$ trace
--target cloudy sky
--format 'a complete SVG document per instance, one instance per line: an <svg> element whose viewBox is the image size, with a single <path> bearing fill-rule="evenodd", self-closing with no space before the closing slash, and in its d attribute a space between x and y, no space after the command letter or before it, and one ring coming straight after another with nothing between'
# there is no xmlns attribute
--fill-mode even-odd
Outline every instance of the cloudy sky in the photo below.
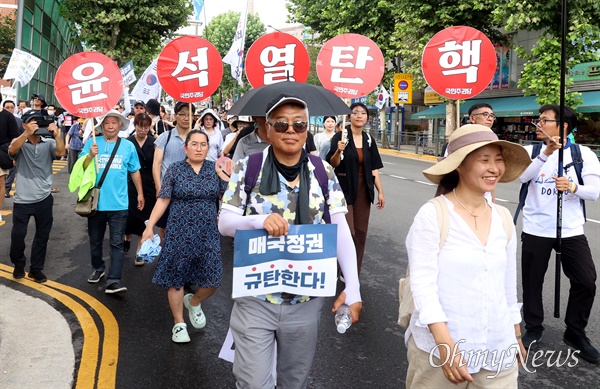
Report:
<svg viewBox="0 0 600 389"><path fill-rule="evenodd" d="M293 25L286 22L288 17L288 13L286 7L287 0L254 0L254 12L258 14L265 26L271 25L279 29ZM217 15L229 11L241 12L246 5L247 0L205 0L203 10L201 16L200 21L204 23L204 19L206 15L206 22L209 23L212 18ZM189 27L184 30L188 33L194 33L194 27ZM267 32L273 31L267 27Z"/></svg>

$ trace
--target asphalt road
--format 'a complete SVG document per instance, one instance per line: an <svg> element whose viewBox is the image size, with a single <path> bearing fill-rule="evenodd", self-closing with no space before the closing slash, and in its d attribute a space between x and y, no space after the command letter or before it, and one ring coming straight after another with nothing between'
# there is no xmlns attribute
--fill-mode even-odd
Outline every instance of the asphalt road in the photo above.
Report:
<svg viewBox="0 0 600 389"><path fill-rule="evenodd" d="M172 317L169 310L165 291L150 283L155 265L133 267L133 254L128 254L124 268L123 282L129 289L123 297L106 296L102 284L89 284L85 281L91 270L85 218L78 217L73 211L75 196L67 191L68 176L64 168L55 177L55 183L61 190L55 197L55 222L51 236L45 271L55 290L65 290L92 315L93 320L82 324L81 315L43 290L33 290L6 277L0 277L0 283L43 300L61 312L71 327L76 363L79 369L90 357L100 359L95 373L99 381L113 367L117 388L233 388L234 384L230 363L217 358L227 332L232 302L231 297L232 240L223 237L224 280L221 289L203 305L208 324L204 330L189 329L192 343L181 345L171 342ZM403 388L407 365L403 331L396 323L398 308L397 290L399 277L405 273L407 259L404 241L413 218L421 205L434 194L435 187L427 183L420 172L430 163L384 155L385 168L381 171L387 204L384 211L372 210L366 253L361 276L361 288L364 304L361 320L343 335L338 334L333 323L333 315L327 308L323 311L317 352L310 380L310 388ZM567 346L562 343L563 321L552 317L553 285L553 265L548 272L545 292L546 330L540 349L543 356L536 359L537 368L530 363L521 371L519 382L520 388L593 388L600 382L600 369L581 360L571 368L563 362L571 362ZM600 259L600 207L597 203L588 203L586 231L597 267ZM513 212L516 206L518 183L500 185L496 193L497 198ZM0 227L0 263L9 265L10 218L8 214L6 224ZM588 328L588 335L594 345L600 346L600 313L596 303ZM98 330L100 342L94 353L84 352L82 345L94 325ZM563 276L561 295L563 316L568 292L567 279ZM4 208L10 208L13 200L7 200ZM329 297L326 307L330 307L333 299ZM109 250L105 244L105 258Z"/></svg>

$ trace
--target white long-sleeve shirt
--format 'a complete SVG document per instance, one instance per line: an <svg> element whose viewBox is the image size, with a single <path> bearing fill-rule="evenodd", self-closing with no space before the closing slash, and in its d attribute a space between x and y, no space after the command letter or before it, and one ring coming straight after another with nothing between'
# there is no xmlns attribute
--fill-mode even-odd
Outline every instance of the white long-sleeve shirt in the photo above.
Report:
<svg viewBox="0 0 600 389"><path fill-rule="evenodd" d="M484 353L482 358L466 358L468 373L475 373L482 369L496 371L498 361L502 355L502 370L512 365L517 346L514 325L521 322L520 305L517 301L516 247L517 241L514 226L512 236L508 243L503 221L494 204L488 201L492 209L492 221L487 243L485 247L464 220L454 210L453 204L444 197L450 212L448 234L442 250L439 250L440 234L435 206L428 202L418 211L406 240L410 270L410 281L415 307L405 338L406 343L412 335L418 348L429 353L436 345L428 324L445 322L454 341L467 356L471 353ZM440 356L436 349L435 356ZM491 353L496 350L496 357Z"/></svg>
<svg viewBox="0 0 600 389"><path fill-rule="evenodd" d="M556 238L557 205L557 197L556 183L553 177L558 174L558 150L549 156L545 162L543 161L546 157L543 153L546 147L544 143L540 152L540 158L535 158L519 179L523 183L529 182L527 196L523 210L523 232L534 236ZM579 185L574 166L569 168L563 175L567 177L570 182L575 182L578 186L575 193L563 192L563 204L562 237L572 237L584 234L584 218L580 200L596 201L600 194L600 163L594 152L587 147L579 145L583 161L582 178L585 184ZM564 149L563 158L563 167L572 162L571 152L571 147ZM530 155L534 146L524 146Z"/></svg>

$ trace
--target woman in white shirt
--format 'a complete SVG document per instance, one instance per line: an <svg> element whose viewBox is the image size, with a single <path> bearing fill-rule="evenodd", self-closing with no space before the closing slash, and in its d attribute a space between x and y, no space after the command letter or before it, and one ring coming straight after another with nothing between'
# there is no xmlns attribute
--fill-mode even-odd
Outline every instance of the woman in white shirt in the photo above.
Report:
<svg viewBox="0 0 600 389"><path fill-rule="evenodd" d="M216 161L219 157L223 155L223 139L221 131L217 128L219 121L217 117L211 109L206 109L201 115L197 122L196 121L195 129L200 129L208 135L209 139L209 150L207 159L211 161Z"/></svg>
<svg viewBox="0 0 600 389"><path fill-rule="evenodd" d="M335 133L336 125L336 116L325 116L323 119L323 123L324 131L319 133L314 136L314 140L316 148L316 155L320 155L323 143L331 139Z"/></svg>
<svg viewBox="0 0 600 389"><path fill-rule="evenodd" d="M517 239L509 215L501 216L501 212L509 212L484 197L484 193L493 191L497 182L509 182L518 178L530 162L528 154L520 145L500 140L489 128L481 125L465 125L450 136L449 155L423 172L426 178L443 188L442 193L448 215L448 230L441 248L441 230L435 204L428 202L420 209L414 220L406 240L410 271L410 284L415 306L405 337L409 361L406 388L428 388L451 387L460 383L481 387L516 388L518 375L517 352L524 358L525 352L520 339L520 305L517 301L516 256Z"/></svg>

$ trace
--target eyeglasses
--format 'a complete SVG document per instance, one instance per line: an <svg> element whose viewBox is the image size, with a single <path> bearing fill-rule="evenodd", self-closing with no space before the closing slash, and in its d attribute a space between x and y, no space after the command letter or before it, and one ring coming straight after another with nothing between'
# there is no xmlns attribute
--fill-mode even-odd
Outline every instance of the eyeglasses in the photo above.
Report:
<svg viewBox="0 0 600 389"><path fill-rule="evenodd" d="M197 148L204 149L208 147L208 143L204 142L199 143L197 142L189 142L187 146L188 148L199 149Z"/></svg>
<svg viewBox="0 0 600 389"><path fill-rule="evenodd" d="M137 129L145 131L149 131L150 130L150 126L146 126L136 125Z"/></svg>
<svg viewBox="0 0 600 389"><path fill-rule="evenodd" d="M486 119L490 118L494 120L495 120L496 117L494 113L484 112L480 112L482 113L475 113L471 115L474 116L481 115Z"/></svg>
<svg viewBox="0 0 600 389"><path fill-rule="evenodd" d="M186 119L186 117L189 121L189 114L184 114L178 113L180 114L176 114L176 116L181 117L179 118Z"/></svg>
<svg viewBox="0 0 600 389"><path fill-rule="evenodd" d="M287 131L290 125L291 125L296 133L302 133L306 131L307 131L308 126L308 122L301 121L290 123L289 123L285 121L278 121L273 123L269 122L269 124L273 127L275 131L279 133L283 133Z"/></svg>
<svg viewBox="0 0 600 389"><path fill-rule="evenodd" d="M559 122L559 120L553 119L542 118L540 119L536 119L532 120L532 124L537 125L543 126L548 122Z"/></svg>
<svg viewBox="0 0 600 389"><path fill-rule="evenodd" d="M368 115L367 112L361 111L353 111L351 114L355 116L363 116Z"/></svg>

